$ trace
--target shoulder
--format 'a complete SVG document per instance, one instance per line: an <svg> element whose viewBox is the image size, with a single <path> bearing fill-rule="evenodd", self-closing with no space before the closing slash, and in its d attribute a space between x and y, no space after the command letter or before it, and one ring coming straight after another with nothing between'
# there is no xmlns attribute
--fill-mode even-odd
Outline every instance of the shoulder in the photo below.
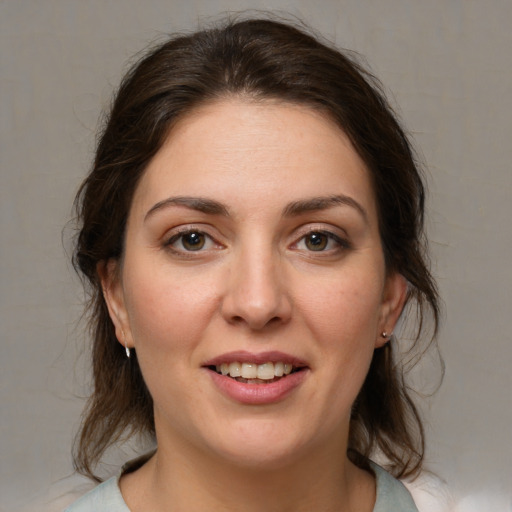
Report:
<svg viewBox="0 0 512 512"><path fill-rule="evenodd" d="M404 485L375 463L371 462L370 466L376 477L376 502L373 512L419 512L410 493Z"/></svg>
<svg viewBox="0 0 512 512"><path fill-rule="evenodd" d="M80 498L63 512L130 512L122 497L118 484L118 477L112 477L95 488Z"/></svg>
<svg viewBox="0 0 512 512"><path fill-rule="evenodd" d="M417 478L410 482L406 481L404 483L412 495L417 506L420 511L437 512L451 512L455 509L455 505L453 497L448 487L447 483L438 476L427 470L423 470Z"/></svg>
<svg viewBox="0 0 512 512"><path fill-rule="evenodd" d="M80 498L63 512L131 512L123 499L119 486L119 481L122 475L132 472L139 468L155 454L155 449L150 452L136 458L124 464L119 474L102 483Z"/></svg>

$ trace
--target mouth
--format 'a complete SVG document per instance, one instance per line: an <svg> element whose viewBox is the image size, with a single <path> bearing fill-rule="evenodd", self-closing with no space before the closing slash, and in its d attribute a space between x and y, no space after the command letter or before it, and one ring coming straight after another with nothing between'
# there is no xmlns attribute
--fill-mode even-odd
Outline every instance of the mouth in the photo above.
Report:
<svg viewBox="0 0 512 512"><path fill-rule="evenodd" d="M224 354L204 362L202 366L211 376L213 384L223 395L236 402L247 405L267 405L283 401L306 381L310 368L305 362L291 355L276 351L271 351L260 353L253 353L245 351L236 351Z"/></svg>
<svg viewBox="0 0 512 512"><path fill-rule="evenodd" d="M301 371L307 368L303 365L295 365L289 362L277 361L276 362L268 361L264 363L232 361L214 365L207 366L208 369L215 372L220 375L232 378L238 382L248 384L270 384L276 382L289 375Z"/></svg>
<svg viewBox="0 0 512 512"><path fill-rule="evenodd" d="M249 384L257 384L262 385L274 383L294 374L308 369L308 366L302 361L296 357L282 352L275 351L271 351L260 353L252 353L245 351L236 351L227 353L205 362L204 367L220 376L227 377L240 383Z"/></svg>

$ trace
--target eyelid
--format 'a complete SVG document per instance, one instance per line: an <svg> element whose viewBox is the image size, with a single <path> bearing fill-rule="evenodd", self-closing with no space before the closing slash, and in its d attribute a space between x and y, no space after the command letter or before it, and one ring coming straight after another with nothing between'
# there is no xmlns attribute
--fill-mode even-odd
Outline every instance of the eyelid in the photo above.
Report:
<svg viewBox="0 0 512 512"><path fill-rule="evenodd" d="M352 245L345 230L334 226L328 227L324 224L309 224L300 228L299 229L295 236L295 240L291 245L292 249L295 247L309 235L316 233L324 235L328 237L339 245L338 250L343 250L352 248ZM319 254L324 253L331 253L337 249L329 249L331 250L318 251ZM307 251L311 253L316 251Z"/></svg>
<svg viewBox="0 0 512 512"><path fill-rule="evenodd" d="M224 245L217 240L208 230L202 227L191 225L183 225L172 229L164 236L162 246L176 254L191 257L196 253L203 253L213 249L219 249L224 248ZM185 249L178 249L172 245L185 235L195 233L202 235L209 240L215 247L201 248L196 251L188 251Z"/></svg>

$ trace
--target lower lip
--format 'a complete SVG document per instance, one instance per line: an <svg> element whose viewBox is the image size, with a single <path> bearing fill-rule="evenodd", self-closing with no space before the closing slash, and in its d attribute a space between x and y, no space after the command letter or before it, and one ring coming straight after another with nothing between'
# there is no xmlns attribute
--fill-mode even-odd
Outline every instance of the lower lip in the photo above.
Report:
<svg viewBox="0 0 512 512"><path fill-rule="evenodd" d="M210 374L213 381L223 394L236 401L243 404L256 405L270 404L282 401L298 387L304 380L310 370L304 369L281 378L274 382L267 384L252 384L239 382L233 378L219 374L211 370L207 370Z"/></svg>

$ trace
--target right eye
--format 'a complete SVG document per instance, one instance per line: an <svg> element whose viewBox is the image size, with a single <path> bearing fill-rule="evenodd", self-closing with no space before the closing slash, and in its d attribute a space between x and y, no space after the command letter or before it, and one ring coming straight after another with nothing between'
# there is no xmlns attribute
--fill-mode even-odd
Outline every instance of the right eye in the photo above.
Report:
<svg viewBox="0 0 512 512"><path fill-rule="evenodd" d="M165 245L169 247L173 250L179 252L196 252L211 249L216 245L211 237L205 233L198 230L188 230L176 234L171 237Z"/></svg>

